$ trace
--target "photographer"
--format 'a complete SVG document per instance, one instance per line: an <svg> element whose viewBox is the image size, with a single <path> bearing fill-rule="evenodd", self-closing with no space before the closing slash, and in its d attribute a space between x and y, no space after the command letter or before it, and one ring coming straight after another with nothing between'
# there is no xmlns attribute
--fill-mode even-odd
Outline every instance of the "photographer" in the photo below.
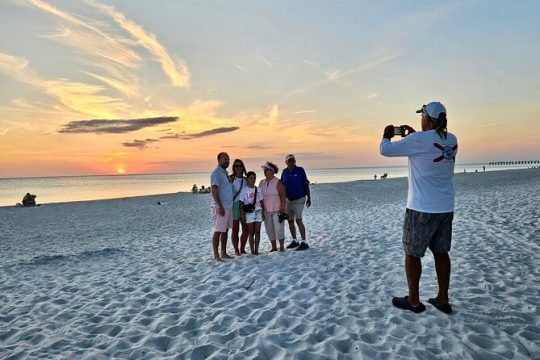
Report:
<svg viewBox="0 0 540 360"><path fill-rule="evenodd" d="M421 114L421 132L415 132L413 128L407 125L396 127L390 125L385 128L380 146L381 155L390 157L397 156L407 156L409 169L408 184L408 195L402 240L405 253L405 267L408 286L408 296L393 298L392 303L397 307L419 313L425 310L425 306L420 302L419 285L422 269L421 259L428 247L433 253L439 288L438 296L427 301L443 312L452 313L448 298L451 263L448 253L451 247L452 225L454 206L454 191L452 181L457 150L457 138L447 131L447 109L439 102L431 102L416 112ZM397 133L404 137L398 141L390 141Z"/></svg>

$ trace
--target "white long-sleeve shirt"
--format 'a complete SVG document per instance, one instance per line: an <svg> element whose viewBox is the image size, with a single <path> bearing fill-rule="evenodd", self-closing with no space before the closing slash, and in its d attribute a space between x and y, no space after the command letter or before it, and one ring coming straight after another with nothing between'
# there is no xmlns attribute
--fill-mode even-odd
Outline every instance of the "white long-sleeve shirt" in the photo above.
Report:
<svg viewBox="0 0 540 360"><path fill-rule="evenodd" d="M425 213L444 213L454 211L454 190L452 180L454 172L455 158L457 151L457 137L449 132L446 139L442 139L435 130L415 132L397 141L390 141L390 139L383 138L380 144L380 155L391 157L408 156L408 191L407 208Z"/></svg>

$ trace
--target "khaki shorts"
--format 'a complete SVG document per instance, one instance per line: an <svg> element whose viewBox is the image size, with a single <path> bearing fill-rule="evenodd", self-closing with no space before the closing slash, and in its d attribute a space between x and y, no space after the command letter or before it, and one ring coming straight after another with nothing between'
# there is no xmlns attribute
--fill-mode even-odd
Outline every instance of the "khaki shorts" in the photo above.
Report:
<svg viewBox="0 0 540 360"><path fill-rule="evenodd" d="M279 223L279 210L274 212L270 212L266 214L264 222L265 226L265 230L270 241L280 240L284 240L284 229L285 221Z"/></svg>
<svg viewBox="0 0 540 360"><path fill-rule="evenodd" d="M446 253L450 251L451 246L452 230L453 212L445 213L427 213L415 211L416 210L406 209L402 241L404 250L407 255L415 257L423 257L428 247L434 253Z"/></svg>
<svg viewBox="0 0 540 360"><path fill-rule="evenodd" d="M212 212L213 226L214 232L227 232L228 229L232 228L233 221L232 218L232 209L224 209L225 213L223 217L220 215L217 207L213 207Z"/></svg>
<svg viewBox="0 0 540 360"><path fill-rule="evenodd" d="M289 217L289 221L294 221L292 220L297 219L301 220L306 200L306 196L302 197L302 198L294 200L291 201L287 199L286 206L286 211Z"/></svg>

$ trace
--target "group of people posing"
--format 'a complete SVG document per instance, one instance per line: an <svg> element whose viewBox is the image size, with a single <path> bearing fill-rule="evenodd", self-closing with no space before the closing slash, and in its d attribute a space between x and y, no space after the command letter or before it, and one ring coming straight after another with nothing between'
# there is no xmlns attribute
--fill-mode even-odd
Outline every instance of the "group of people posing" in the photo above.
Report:
<svg viewBox="0 0 540 360"><path fill-rule="evenodd" d="M421 114L420 120L422 131L417 132L409 125L395 126L391 125L385 126L380 146L380 154L389 157L407 157L409 169L407 205L403 227L402 243L405 254L405 270L408 287L408 295L392 298L392 304L396 307L418 313L425 311L426 307L420 300L419 284L422 271L421 259L429 247L433 255L439 288L438 294L427 301L437 309L448 314L452 312L448 294L451 268L450 253L454 212L454 190L452 182L458 145L456 136L447 130L447 108L439 102L431 102L415 112ZM252 254L258 254L261 221L264 221L267 234L272 244L271 251L276 251L279 240L279 250L284 251L284 227L283 220L287 215L293 241L288 247L303 250L309 248L305 239L305 229L301 219L304 205L311 206L309 183L303 168L296 166L294 155L286 155L287 168L282 171L281 179L276 178L278 167L270 161L263 165L265 178L255 187L256 177L255 172L247 172L241 159L233 162L233 174L229 175L226 170L229 165L229 155L221 152L218 156L218 166L211 176L212 192L215 203L213 207L214 230L213 241L214 259L232 258L226 253L227 229L233 228L232 241L237 256L244 253L248 238ZM300 230L302 240L299 244L296 239L295 220ZM242 237L238 238L240 223L242 227ZM397 141L392 141L395 136L402 137ZM221 254L217 249L221 240Z"/></svg>
<svg viewBox="0 0 540 360"><path fill-rule="evenodd" d="M220 261L233 258L227 252L228 229L232 229L231 241L236 255L247 254L245 246L249 243L250 254L259 255L261 223L264 222L266 232L271 244L270 252L278 251L285 251L285 221L287 221L292 238L291 242L286 248L298 250L310 249L306 239L306 233L302 218L304 206L311 207L311 197L308 179L304 169L296 165L296 157L290 153L285 159L287 167L281 172L281 178L276 177L279 170L278 166L271 162L267 162L262 166L265 178L256 185L256 174L252 171L247 171L243 161L239 159L234 160L231 175L226 170L230 164L230 159L227 153L222 152L217 155L218 165L211 175L211 192L214 201L212 205L213 233L212 242L214 259ZM301 240L297 240L296 226L298 226Z"/></svg>

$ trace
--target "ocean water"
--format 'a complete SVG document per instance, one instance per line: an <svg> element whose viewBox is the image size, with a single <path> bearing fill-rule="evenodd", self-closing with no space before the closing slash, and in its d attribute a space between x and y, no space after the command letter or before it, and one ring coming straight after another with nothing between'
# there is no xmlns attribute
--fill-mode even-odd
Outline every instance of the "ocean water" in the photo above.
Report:
<svg viewBox="0 0 540 360"><path fill-rule="evenodd" d="M36 201L41 204L61 202L107 199L191 191L193 185L209 187L210 171L200 173L152 174L99 176L45 177L19 178L0 178L0 206L8 206L18 204L27 192L37 195ZM374 180L374 174L379 179L384 172L388 173L388 178L407 177L407 166L386 167L367 167L328 169L306 169L309 180L313 183L326 183L345 182L359 180ZM487 171L510 169L527 168L527 165L493 165L478 163L473 164L456 164L456 172L466 172L483 171L483 165ZM261 170L257 174L258 179L264 178Z"/></svg>

